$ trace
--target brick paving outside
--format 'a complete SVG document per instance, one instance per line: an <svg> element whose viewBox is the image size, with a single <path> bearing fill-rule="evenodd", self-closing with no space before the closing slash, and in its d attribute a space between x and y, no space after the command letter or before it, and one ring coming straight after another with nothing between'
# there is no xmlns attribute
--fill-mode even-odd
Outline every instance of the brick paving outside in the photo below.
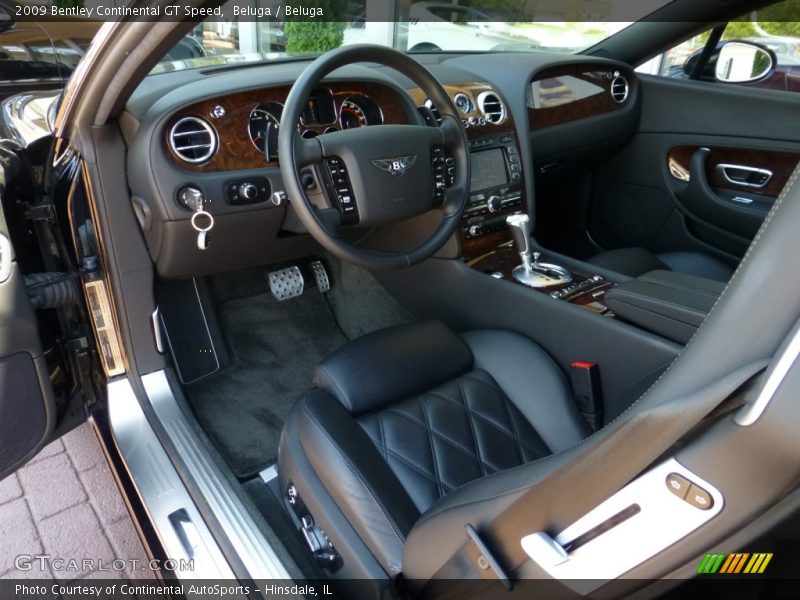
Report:
<svg viewBox="0 0 800 600"><path fill-rule="evenodd" d="M149 575L143 570L147 557L91 424L86 423L44 448L29 464L0 482L0 578L51 579L62 581L87 578L142 579ZM95 568L75 572L42 570L34 560L29 571L16 569L15 558L20 555L42 555L66 560L87 558L95 560ZM121 572L97 570L97 561L101 561L108 568L115 559L136 559L140 561L139 570L127 569Z"/></svg>

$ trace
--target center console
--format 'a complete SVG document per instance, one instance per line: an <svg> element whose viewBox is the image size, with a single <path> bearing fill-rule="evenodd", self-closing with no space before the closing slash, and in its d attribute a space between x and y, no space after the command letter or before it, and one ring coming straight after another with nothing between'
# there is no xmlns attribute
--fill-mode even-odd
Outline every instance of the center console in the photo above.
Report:
<svg viewBox="0 0 800 600"><path fill-rule="evenodd" d="M571 272L562 266L542 261L539 253L532 252L530 246L530 223L524 199L523 174L518 148L512 132L480 137L470 139L471 174L469 203L463 214L460 229L463 260L471 267L497 278L516 282L547 294L557 300L563 300L608 316L614 316L604 302L605 292L615 285L601 275Z"/></svg>
<svg viewBox="0 0 800 600"><path fill-rule="evenodd" d="M518 148L512 133L508 133L470 139L470 152L471 174L469 203L463 214L461 226L461 239L465 257L468 260L492 249L501 243L508 240L508 234L505 218L515 212L524 211L522 172Z"/></svg>

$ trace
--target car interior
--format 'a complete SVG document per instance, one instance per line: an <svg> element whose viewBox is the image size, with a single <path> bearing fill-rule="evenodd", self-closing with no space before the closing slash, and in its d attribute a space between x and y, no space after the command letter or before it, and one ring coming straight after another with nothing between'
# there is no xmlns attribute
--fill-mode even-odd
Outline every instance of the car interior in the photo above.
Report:
<svg viewBox="0 0 800 600"><path fill-rule="evenodd" d="M77 264L108 287L117 327L98 327L102 295L89 296L90 317L102 333L98 354L107 373L161 374L187 425L181 429L153 413L168 446L189 435L268 538L291 575L371 582L379 588L438 594L437 580L485 579L488 591L533 577L560 580L556 594L594 593L616 577L629 577L626 593L662 576L691 577L702 553L736 535L749 544L782 522L781 544L795 544L786 516L796 507L797 411L777 398L750 428L736 410L751 399L799 315L794 290L800 274L787 245L800 200L795 184L800 160L800 97L791 92L642 73L635 67L715 23L738 17L756 3L675 2L581 53L523 52L434 52L410 54L375 45L342 46L316 58L163 70L141 77L117 100L98 105L94 122L61 151L54 178L73 182L65 189ZM175 44L179 31L152 42L154 57ZM742 457L735 468L722 468L733 452ZM786 500L780 519L766 509ZM153 396L144 377L140 392Z"/></svg>

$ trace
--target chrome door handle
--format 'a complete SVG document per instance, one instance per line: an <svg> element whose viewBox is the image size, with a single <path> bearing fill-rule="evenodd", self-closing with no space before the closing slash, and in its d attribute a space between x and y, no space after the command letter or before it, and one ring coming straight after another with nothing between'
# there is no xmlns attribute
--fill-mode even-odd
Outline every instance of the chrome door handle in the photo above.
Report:
<svg viewBox="0 0 800 600"><path fill-rule="evenodd" d="M718 174L727 182L735 185L749 188L760 189L766 186L773 177L773 172L768 170L744 165L732 164L719 164L716 168Z"/></svg>

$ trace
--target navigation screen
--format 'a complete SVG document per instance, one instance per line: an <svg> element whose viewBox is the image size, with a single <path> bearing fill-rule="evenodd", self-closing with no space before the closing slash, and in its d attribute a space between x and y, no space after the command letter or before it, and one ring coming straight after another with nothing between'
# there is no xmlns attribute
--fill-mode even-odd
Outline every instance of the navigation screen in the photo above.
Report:
<svg viewBox="0 0 800 600"><path fill-rule="evenodd" d="M508 181L503 152L501 148L471 153L471 170L470 191L476 191L498 187L505 185Z"/></svg>

